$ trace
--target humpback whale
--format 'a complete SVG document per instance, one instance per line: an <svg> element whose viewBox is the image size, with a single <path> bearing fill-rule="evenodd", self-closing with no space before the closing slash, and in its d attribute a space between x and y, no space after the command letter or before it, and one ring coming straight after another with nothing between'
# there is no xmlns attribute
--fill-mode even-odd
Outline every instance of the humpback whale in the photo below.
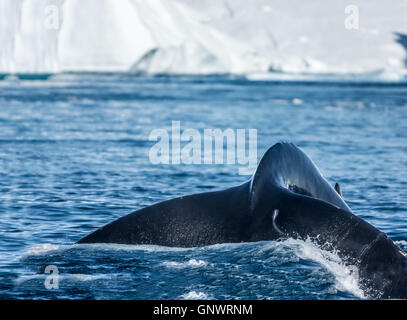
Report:
<svg viewBox="0 0 407 320"><path fill-rule="evenodd" d="M249 242L293 238L303 240L310 240L322 249L336 252L347 267L357 271L359 286L369 298L407 298L407 258L405 253L385 234L354 214L342 197L339 183L332 187L322 175L314 163L302 150L292 143L277 143L265 153L251 179L241 185L224 190L184 196L155 204L124 216L100 228L81 239L77 243L151 244L164 246L193 247L224 243Z"/></svg>

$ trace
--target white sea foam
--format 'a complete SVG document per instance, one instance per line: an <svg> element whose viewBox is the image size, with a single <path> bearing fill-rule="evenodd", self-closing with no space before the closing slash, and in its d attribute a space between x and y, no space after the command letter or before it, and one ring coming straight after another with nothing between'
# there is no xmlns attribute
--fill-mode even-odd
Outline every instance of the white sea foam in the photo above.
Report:
<svg viewBox="0 0 407 320"><path fill-rule="evenodd" d="M311 260L323 265L329 272L335 276L336 283L335 284L336 289L342 291L347 291L360 298L366 298L362 290L358 285L357 272L354 268L346 266L336 253L327 251L321 249L309 240L305 241L290 239L281 242L281 244L290 246L296 249L295 253L302 259Z"/></svg>
<svg viewBox="0 0 407 320"><path fill-rule="evenodd" d="M165 266L167 267L174 268L196 267L204 267L208 265L208 262L204 260L201 260L191 259L185 262L166 261L161 264Z"/></svg>
<svg viewBox="0 0 407 320"><path fill-rule="evenodd" d="M58 278L60 282L67 281L77 281L84 282L93 281L101 279L105 279L109 277L109 275L99 274L92 275L90 274L72 274L62 273L58 275ZM29 281L37 280L41 280L42 281L46 279L49 275L50 274L42 273L44 274L39 274L25 275L18 277L15 281L16 285L21 285Z"/></svg>
<svg viewBox="0 0 407 320"><path fill-rule="evenodd" d="M192 249L190 248L168 247L164 246L154 245L141 245L119 244L113 244L98 243L94 244L76 244L71 247L74 248L78 248L110 251L134 251L157 252L170 252L187 251Z"/></svg>
<svg viewBox="0 0 407 320"><path fill-rule="evenodd" d="M181 296L182 299L189 300L203 300L210 299L210 297L204 292L198 291L191 291L187 293L186 293Z"/></svg>
<svg viewBox="0 0 407 320"><path fill-rule="evenodd" d="M110 251L114 251L121 252L119 251L130 252L134 251L155 252L182 252L194 250L197 248L170 247L155 245L140 245L124 244L96 243L94 244L79 244L65 245L43 244L35 245L29 248L25 251L24 256L46 255L54 251L61 252L68 250L82 249L85 250ZM190 266L203 266L207 262L203 260L192 259L185 263Z"/></svg>
<svg viewBox="0 0 407 320"><path fill-rule="evenodd" d="M130 252L134 251L157 252L174 252L190 250L192 249L184 248L168 247L153 245L138 245L116 244L112 244L98 243L96 244L81 244L65 245L43 244L35 245L29 248L25 251L24 256L36 256L47 255L54 251L58 252L62 252L67 250L76 249L92 250L105 251L121 251Z"/></svg>
<svg viewBox="0 0 407 320"><path fill-rule="evenodd" d="M252 255L257 252L261 255L266 251L274 248L287 250L291 249L293 254L295 254L299 259L310 260L322 265L325 269L335 277L335 290L348 292L359 298L366 298L362 290L358 285L357 272L354 268L346 266L345 264L336 253L322 250L309 240L305 241L289 239L281 242L268 241L262 243L232 243L220 244L199 248L176 248L151 245L132 245L110 244L87 244L63 245L43 244L29 248L26 253L28 255L46 255L54 251L60 251L73 249L107 251L125 251L130 252L134 251L157 252L180 252L191 251L195 252L200 251L204 251L209 254L227 252L244 250L247 254ZM180 262L176 261L163 261L160 265L170 268L178 269L189 268L204 268L212 264L206 260L198 259L188 259L190 260ZM75 281L89 281L98 279L102 277L101 275L91 275L73 274L62 276ZM208 298L207 293L192 290L181 297L187 299L204 299ZM17 280L20 282L38 278L43 279L45 275L40 274L21 277ZM407 245L407 241L400 240L395 242L402 247ZM243 245L244 249L240 249Z"/></svg>
<svg viewBox="0 0 407 320"><path fill-rule="evenodd" d="M84 281L92 281L101 279L105 279L109 276L108 275L100 274L96 275L84 274L69 274L71 275L67 275L67 279L69 279L71 278L75 280Z"/></svg>
<svg viewBox="0 0 407 320"><path fill-rule="evenodd" d="M54 251L60 249L61 247L60 245L48 244L39 244L41 245L36 245L31 247L26 250L25 255L29 255L27 256L34 255L43 255L51 251Z"/></svg>
<svg viewBox="0 0 407 320"><path fill-rule="evenodd" d="M335 280L335 290L348 292L357 297L362 299L367 298L359 286L357 277L358 271L354 266L347 266L335 252L327 251L321 249L310 240L303 241L290 238L281 242L269 241L262 242L261 246L254 249L261 253L270 249L277 248L275 249L281 248L285 252L290 249L300 259L311 261L313 261L323 266L328 272L334 276ZM219 250L220 249L226 249L233 250L237 248L236 246L247 246L252 244L246 243L244 244L224 244L207 247Z"/></svg>
<svg viewBox="0 0 407 320"><path fill-rule="evenodd" d="M397 240L399 241L395 241L395 244L399 246L403 251L407 252L407 241L405 240Z"/></svg>

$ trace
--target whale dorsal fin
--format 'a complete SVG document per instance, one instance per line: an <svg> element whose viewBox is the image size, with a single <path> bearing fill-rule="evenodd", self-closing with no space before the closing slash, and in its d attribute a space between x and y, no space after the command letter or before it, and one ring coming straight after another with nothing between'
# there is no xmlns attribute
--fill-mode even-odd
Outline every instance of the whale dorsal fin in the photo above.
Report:
<svg viewBox="0 0 407 320"><path fill-rule="evenodd" d="M337 193L342 197L342 194L340 186L338 182L336 182L334 188Z"/></svg>

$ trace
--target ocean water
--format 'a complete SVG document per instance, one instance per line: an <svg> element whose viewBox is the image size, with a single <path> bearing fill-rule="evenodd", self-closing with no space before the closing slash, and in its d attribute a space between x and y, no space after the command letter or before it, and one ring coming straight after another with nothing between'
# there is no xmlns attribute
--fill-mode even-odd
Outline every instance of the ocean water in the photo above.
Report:
<svg viewBox="0 0 407 320"><path fill-rule="evenodd" d="M67 74L12 77L2 76L0 83L0 298L11 299L338 299L366 299L355 280L335 254L322 251L309 242L295 241L224 244L190 249L125 245L73 245L76 241L93 230L119 217L153 203L186 194L222 189L242 183L250 177L237 174L239 165L155 165L150 162L148 154L154 142L148 140L150 132L158 128L171 128L172 121L180 121L181 129L192 128L202 131L206 128L257 129L258 161L267 149L278 141L291 141L301 147L314 161L331 183L339 182L345 199L356 214L385 232L403 248L407 248L407 84L339 81L249 81L243 77L221 76L198 77L170 76L147 77L124 74ZM58 268L59 281L57 289L47 289L45 268L51 264Z"/></svg>

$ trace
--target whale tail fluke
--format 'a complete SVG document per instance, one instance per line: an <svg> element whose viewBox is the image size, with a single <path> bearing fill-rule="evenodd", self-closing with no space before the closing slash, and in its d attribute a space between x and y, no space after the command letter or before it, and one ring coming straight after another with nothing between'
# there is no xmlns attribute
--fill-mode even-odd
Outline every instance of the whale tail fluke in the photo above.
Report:
<svg viewBox="0 0 407 320"><path fill-rule="evenodd" d="M190 195L164 201L139 210L122 217L98 229L81 239L76 243L108 243L131 244L150 244L177 247L195 247L228 242L240 242L244 235L246 223L240 223L245 219L249 220L248 208L249 182L242 185L224 190Z"/></svg>
<svg viewBox="0 0 407 320"><path fill-rule="evenodd" d="M369 296L377 298L407 298L407 256L391 239L367 222L353 214L343 199L339 182L332 186L323 176L311 159L296 145L289 143L277 143L266 152L251 180L239 186L224 190L190 195L158 203L129 214L106 225L81 239L77 243L100 243L145 244L179 247L195 247L223 243L247 242L293 238L312 241L324 250L335 251L347 266L356 267L358 271L358 283Z"/></svg>

